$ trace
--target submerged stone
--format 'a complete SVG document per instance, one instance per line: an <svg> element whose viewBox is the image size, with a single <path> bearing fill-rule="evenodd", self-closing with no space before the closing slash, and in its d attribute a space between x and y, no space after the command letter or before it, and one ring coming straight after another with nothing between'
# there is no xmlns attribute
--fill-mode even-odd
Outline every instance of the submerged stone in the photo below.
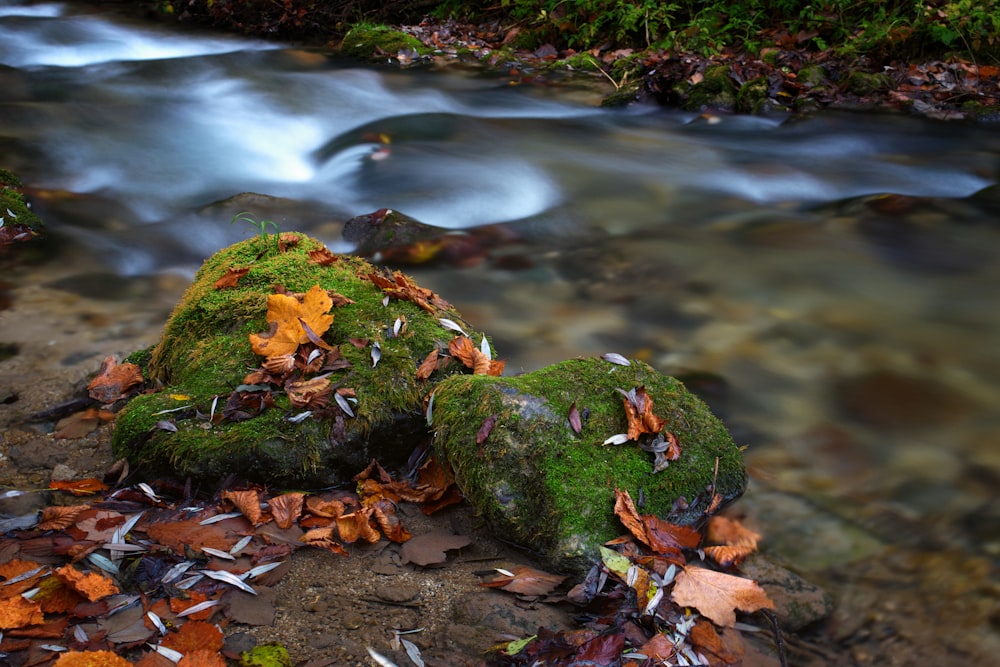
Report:
<svg viewBox="0 0 1000 667"><path fill-rule="evenodd" d="M579 573L587 571L602 543L626 532L613 513L616 488L627 490L643 514L653 514L684 525L697 524L744 492L747 480L741 452L723 426L704 403L673 378L662 375L644 363L633 361L627 367L598 359L576 359L516 377L463 376L446 378L435 389L433 411L435 446L451 463L461 490L491 524L499 537L533 548L550 568ZM621 392L642 387L653 402L653 413L663 419L680 444L682 454L664 470L654 473L653 455L631 441L621 445L601 445L608 437L627 432L627 420ZM580 432L575 431L569 416L572 408L580 415ZM711 506L717 493L722 503Z"/></svg>
<svg viewBox="0 0 1000 667"><path fill-rule="evenodd" d="M387 467L402 464L427 433L421 402L435 380L464 369L456 362L434 371L427 380L417 380L417 366L434 350L447 350L448 341L457 334L443 325L441 319L452 320L481 341L446 302L407 281L402 274L386 274L360 258L327 254L321 242L300 234L281 234L282 248L273 234L226 247L206 261L167 324L159 344L149 353L132 357L144 367L145 377L161 389L134 397L117 418L113 446L116 455L146 469L214 480L230 474L271 483L329 485L348 481L374 457ZM268 332L268 298L279 285L290 294L308 292L316 286L350 300L330 310L334 321L319 337L326 346L337 349L337 361L324 368L296 372L291 380L328 378L331 388L343 390L339 399L330 393L328 405L296 407L285 387L246 385L245 378L265 361L252 350L250 336ZM409 289L383 289L372 281L373 274L408 283ZM231 269L248 269L233 287L215 286ZM405 295L424 294L423 305ZM233 396L241 399L233 410Z"/></svg>

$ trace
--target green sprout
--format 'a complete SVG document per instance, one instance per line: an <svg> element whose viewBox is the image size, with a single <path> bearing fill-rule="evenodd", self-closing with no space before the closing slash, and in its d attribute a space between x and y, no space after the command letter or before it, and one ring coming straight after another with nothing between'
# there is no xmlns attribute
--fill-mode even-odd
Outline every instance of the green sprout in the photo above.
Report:
<svg viewBox="0 0 1000 667"><path fill-rule="evenodd" d="M239 213L231 219L231 224L241 221L249 224L259 231L260 236L262 240L261 245L261 252L266 252L269 238L274 238L275 248L279 250L279 240L280 228L276 222L269 220L259 220L250 212L245 211ZM269 237L268 230L269 225L273 229L273 233Z"/></svg>

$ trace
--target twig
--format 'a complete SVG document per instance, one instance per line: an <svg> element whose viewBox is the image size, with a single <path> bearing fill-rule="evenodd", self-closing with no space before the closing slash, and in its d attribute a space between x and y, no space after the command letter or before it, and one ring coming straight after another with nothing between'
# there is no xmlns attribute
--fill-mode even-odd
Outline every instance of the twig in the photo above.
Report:
<svg viewBox="0 0 1000 667"><path fill-rule="evenodd" d="M785 654L785 649L778 622L775 613L769 610L761 610L763 615L766 617L771 625L773 634L775 639L778 652L778 656L781 667L787 667L787 662Z"/></svg>

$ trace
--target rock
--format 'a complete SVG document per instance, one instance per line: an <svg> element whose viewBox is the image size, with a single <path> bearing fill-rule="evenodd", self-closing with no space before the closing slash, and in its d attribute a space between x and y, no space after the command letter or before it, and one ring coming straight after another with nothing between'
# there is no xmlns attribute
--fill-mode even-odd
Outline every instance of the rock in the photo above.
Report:
<svg viewBox="0 0 1000 667"><path fill-rule="evenodd" d="M460 363L435 371L429 380L416 380L416 367L435 349L444 349L455 334L440 323L442 317L463 324L461 316L437 296L408 282L391 297L371 280L378 270L360 258L339 255L325 266L310 260L310 252L325 249L321 242L299 234L281 234L287 249L278 250L275 236L259 237L226 248L207 260L172 315L156 348L130 359L143 367L145 377L163 389L135 397L117 417L113 445L116 456L152 470L212 480L231 474L272 483L338 484L349 480L374 457L387 467L404 463L416 444L427 435L421 402L434 380L463 370ZM356 403L346 403L354 416L339 408L332 394L326 407L293 408L286 391L273 385L246 385L245 378L265 360L252 351L249 335L268 331L267 304L273 285L281 285L291 293L303 293L318 285L353 301L332 309L333 322L321 338L329 347L339 349L340 359L332 370L315 370L304 377L311 378L327 374L334 387L354 390ZM214 284L232 268L250 269L232 288L217 289ZM251 401L250 408L226 411L233 396ZM258 411L262 401L273 399L274 405ZM483 337L463 325L478 342ZM406 277L398 273L391 279L406 282ZM308 411L317 413L291 422Z"/></svg>
<svg viewBox="0 0 1000 667"><path fill-rule="evenodd" d="M730 77L729 66L725 65L716 65L705 68L702 80L692 86L687 93L687 97L684 103L684 108L690 111L719 110L732 110L736 107L737 99L737 86Z"/></svg>
<svg viewBox="0 0 1000 667"><path fill-rule="evenodd" d="M775 613L783 629L788 632L796 632L810 625L830 617L834 610L833 598L826 591L789 570L766 559L759 554L753 554L740 568L742 575L756 581L764 589L775 604Z"/></svg>
<svg viewBox="0 0 1000 667"><path fill-rule="evenodd" d="M715 491L724 504L740 496L747 484L742 455L720 421L713 416L707 406L676 381L635 360L627 367L598 359L576 359L516 377L463 376L447 378L435 389L433 415L436 448L449 459L461 490L491 524L498 537L531 547L550 569L585 574L602 543L626 531L613 514L616 488L628 491L643 513L652 513L677 523L696 524L705 518ZM663 418L680 443L682 455L661 472L653 473L653 457L634 443L601 446L606 439L627 429L623 397L616 389L628 390L643 387L653 402L653 414ZM581 417L581 433L575 433L567 416L574 404Z"/></svg>

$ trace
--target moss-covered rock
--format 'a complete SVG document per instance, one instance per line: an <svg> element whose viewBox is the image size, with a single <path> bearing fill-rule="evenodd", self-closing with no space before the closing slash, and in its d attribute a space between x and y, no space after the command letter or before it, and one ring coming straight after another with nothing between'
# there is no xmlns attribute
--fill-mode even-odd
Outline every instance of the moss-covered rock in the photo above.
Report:
<svg viewBox="0 0 1000 667"><path fill-rule="evenodd" d="M427 436L422 401L435 379L463 370L458 362L434 372L427 381L415 378L418 366L434 349L446 350L448 341L457 334L441 325L442 317L462 325L478 342L482 335L471 332L457 313L435 295L421 306L404 298L391 297L369 278L379 270L358 257L336 256L330 264L316 263L309 254L326 249L321 242L299 234L283 234L284 250L276 246L277 236L260 237L230 246L208 259L167 323L162 337L143 368L147 379L162 389L135 397L118 416L113 444L116 455L127 457L134 465L201 478L219 478L231 473L272 483L335 484L351 479L373 456L389 467L403 462L417 443ZM347 404L353 416L335 407L315 410L316 414L303 416L308 410L294 407L281 387L244 386L246 376L264 361L252 351L249 335L267 332L268 297L278 284L291 293L305 293L315 286L340 294L353 302L332 309L333 322L321 339L339 350L341 359L334 370L305 372L303 379L328 372L333 388L353 389L356 402ZM230 398L242 392L248 400L274 401L256 415L221 419ZM248 268L235 287L218 289L215 283L231 269Z"/></svg>
<svg viewBox="0 0 1000 667"><path fill-rule="evenodd" d="M21 191L21 181L14 173L0 168L0 218L2 222L0 229L0 245L16 242L26 241L38 235L42 228L41 221L30 208Z"/></svg>
<svg viewBox="0 0 1000 667"><path fill-rule="evenodd" d="M766 112L770 103L769 96L769 82L767 77L758 77L743 84L739 89L736 100L737 110L744 113L759 114Z"/></svg>
<svg viewBox="0 0 1000 667"><path fill-rule="evenodd" d="M684 108L691 111L699 111L708 109L725 110L733 110L736 104L737 86L729 75L729 67L725 65L717 65L706 68L701 81L691 87L686 96Z"/></svg>
<svg viewBox="0 0 1000 667"><path fill-rule="evenodd" d="M427 55L431 50L413 36L384 25L376 25L361 23L356 25L345 35L340 47L340 53L362 60L374 62L383 62L387 56L394 57L401 53Z"/></svg>
<svg viewBox="0 0 1000 667"><path fill-rule="evenodd" d="M871 73L858 70L851 70L840 83L840 87L846 92L861 97L888 89L892 86L892 80L886 73Z"/></svg>
<svg viewBox="0 0 1000 667"><path fill-rule="evenodd" d="M696 524L705 518L716 492L724 504L742 495L747 480L740 450L706 405L676 381L635 360L628 367L593 358L565 361L518 377L461 376L444 379L435 390L433 412L435 447L449 459L462 492L479 509L501 537L536 549L550 567L578 573L586 570L601 544L625 531L613 514L615 488L624 489L643 506L639 509L684 524ZM632 442L617 446L601 444L610 436L626 432L627 422L621 391L641 387L653 401L653 412L665 421L682 446L681 456L660 473L653 472L653 456ZM573 405L581 416L582 429L576 434L568 416Z"/></svg>

